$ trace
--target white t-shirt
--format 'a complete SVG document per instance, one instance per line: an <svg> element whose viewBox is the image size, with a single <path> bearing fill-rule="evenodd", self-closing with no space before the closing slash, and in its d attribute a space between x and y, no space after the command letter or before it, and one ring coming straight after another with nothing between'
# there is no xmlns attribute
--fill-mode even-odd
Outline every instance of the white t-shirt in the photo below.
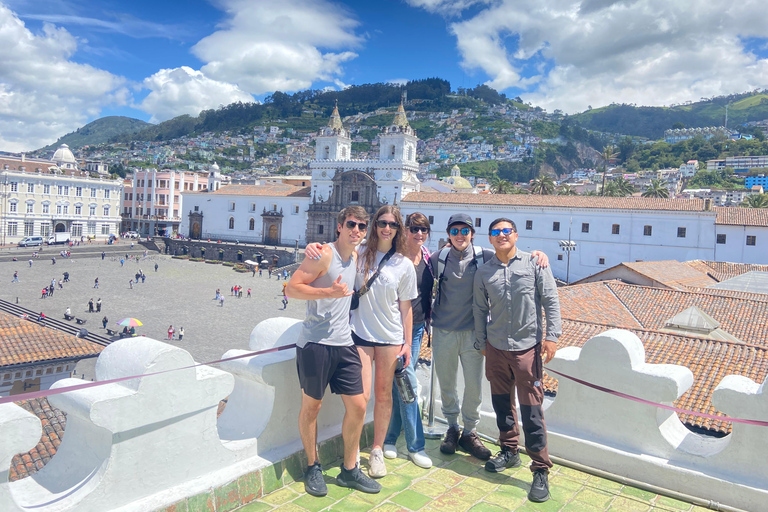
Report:
<svg viewBox="0 0 768 512"><path fill-rule="evenodd" d="M399 301L410 301L418 296L417 278L413 263L396 252L385 265L367 293L360 297L359 307L351 312L351 326L356 335L367 341L397 345L404 344L402 320L399 305ZM359 257L355 286L356 290L361 288L375 271L386 253L377 252L376 265L370 269L368 274L364 275L364 263Z"/></svg>

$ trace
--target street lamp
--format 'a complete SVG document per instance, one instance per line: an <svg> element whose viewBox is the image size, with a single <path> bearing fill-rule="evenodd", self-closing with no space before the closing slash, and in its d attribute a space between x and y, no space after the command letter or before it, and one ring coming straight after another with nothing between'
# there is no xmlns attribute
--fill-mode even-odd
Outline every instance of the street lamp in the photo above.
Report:
<svg viewBox="0 0 768 512"><path fill-rule="evenodd" d="M570 235L568 240L563 240L559 241L559 245L561 249L567 253L567 269L566 284L570 284L569 281L570 254L570 253L576 249L577 245L575 241L570 240Z"/></svg>

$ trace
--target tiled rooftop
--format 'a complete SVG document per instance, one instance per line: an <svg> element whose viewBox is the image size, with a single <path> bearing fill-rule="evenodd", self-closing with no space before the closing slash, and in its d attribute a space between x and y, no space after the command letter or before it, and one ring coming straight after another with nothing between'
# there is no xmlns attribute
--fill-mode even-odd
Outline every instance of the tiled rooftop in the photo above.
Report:
<svg viewBox="0 0 768 512"><path fill-rule="evenodd" d="M283 486L236 510L240 512L257 512L278 511L293 512L316 511L359 511L396 512L400 511L447 512L557 511L580 512L615 511L689 511L702 512L706 509L684 502L558 465L550 473L550 500L542 504L531 503L526 498L531 479L530 471L527 466L531 459L521 453L524 466L497 474L485 472L482 462L466 454L444 455L439 450L439 440L427 440L427 451L435 465L429 470L418 468L406 459L406 452L401 439L398 459L385 461L389 474L378 481L384 486L380 494L367 494L340 487L335 484L335 477L339 472L340 460L326 466L325 477L329 492L328 496L321 498L312 497L304 492L303 482L293 480L286 473ZM364 467L368 456L367 449L361 455ZM492 451L499 449L489 444Z"/></svg>
<svg viewBox="0 0 768 512"><path fill-rule="evenodd" d="M693 260L685 263L687 265L711 276L719 281L723 281L743 274L752 271L757 271L768 272L768 265L725 262L719 262L700 260Z"/></svg>
<svg viewBox="0 0 768 512"><path fill-rule="evenodd" d="M0 367L33 362L41 362L71 357L98 355L104 347L54 329L50 329L42 326L33 321L28 320L0 311Z"/></svg>
<svg viewBox="0 0 768 512"><path fill-rule="evenodd" d="M42 425L42 436L37 446L28 452L14 456L12 460L8 480L13 481L32 475L45 466L56 452L61 442L66 425L66 416L64 412L51 406L46 398L41 398L16 402L21 407L40 418Z"/></svg>
<svg viewBox="0 0 768 512"><path fill-rule="evenodd" d="M732 207L716 207L712 209L717 213L716 224L726 225L753 226L768 227L768 209Z"/></svg>
<svg viewBox="0 0 768 512"><path fill-rule="evenodd" d="M673 289L684 290L689 286L705 287L715 284L717 280L686 264L673 260L668 261L640 262L626 262L621 264L638 273L648 277Z"/></svg>
<svg viewBox="0 0 768 512"><path fill-rule="evenodd" d="M221 188L214 192L196 192L201 194L216 195L268 196L291 197L310 197L310 187L299 187L291 185L228 185Z"/></svg>

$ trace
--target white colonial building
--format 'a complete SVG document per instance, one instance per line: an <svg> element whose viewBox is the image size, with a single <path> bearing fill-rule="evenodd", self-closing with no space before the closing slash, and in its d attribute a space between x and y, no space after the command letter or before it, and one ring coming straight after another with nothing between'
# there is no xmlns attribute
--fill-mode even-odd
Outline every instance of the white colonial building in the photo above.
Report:
<svg viewBox="0 0 768 512"><path fill-rule="evenodd" d="M117 233L120 225L120 202L122 194L122 181L91 177L87 171L79 170L74 156L65 144L54 153L53 162L49 160L5 157L0 160L0 244L15 244L25 236L48 236L54 232L67 232L74 238L91 235L102 237Z"/></svg>

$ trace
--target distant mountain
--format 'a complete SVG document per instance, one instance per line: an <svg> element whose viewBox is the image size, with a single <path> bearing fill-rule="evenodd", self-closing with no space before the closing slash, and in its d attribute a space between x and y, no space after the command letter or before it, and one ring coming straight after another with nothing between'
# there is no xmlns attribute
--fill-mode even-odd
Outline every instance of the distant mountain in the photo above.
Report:
<svg viewBox="0 0 768 512"><path fill-rule="evenodd" d="M662 138L665 130L680 127L689 128L711 126L724 126L727 106L728 104L728 127L736 129L739 125L749 121L757 121L768 119L768 90L763 90L718 97L697 102L669 107L641 107L625 104L614 104L604 107L589 110L570 117L585 129L658 139Z"/></svg>
<svg viewBox="0 0 768 512"><path fill-rule="evenodd" d="M76 130L61 137L54 143L37 151L49 151L54 150L62 144L66 144L71 148L79 148L88 145L98 144L107 142L112 138L119 135L136 133L145 128L152 126L151 124L138 119L121 116L108 116L96 120Z"/></svg>

